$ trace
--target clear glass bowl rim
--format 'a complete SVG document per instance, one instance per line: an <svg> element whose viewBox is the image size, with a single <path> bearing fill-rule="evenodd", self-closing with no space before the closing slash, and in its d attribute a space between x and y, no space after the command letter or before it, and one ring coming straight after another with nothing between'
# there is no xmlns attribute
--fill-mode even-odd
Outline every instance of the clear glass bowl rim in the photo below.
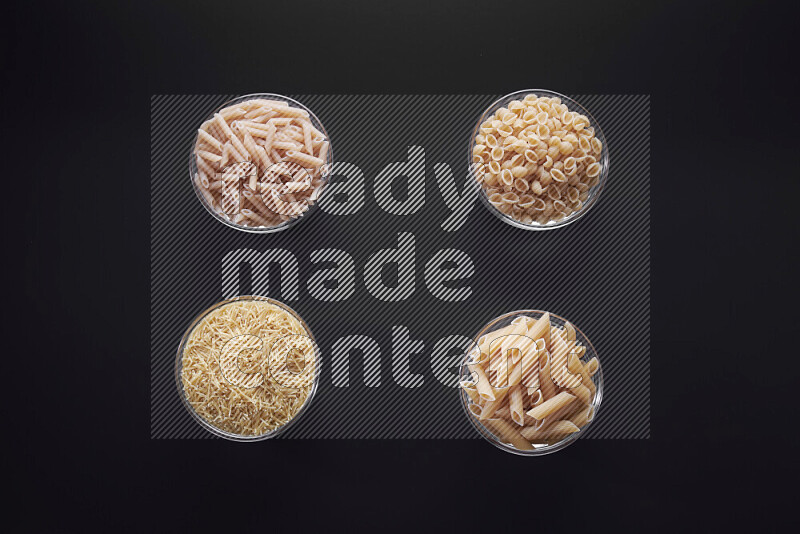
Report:
<svg viewBox="0 0 800 534"><path fill-rule="evenodd" d="M590 125L595 128L595 137L599 137L603 145L600 162L602 168L599 182L587 204L582 207L580 211L573 213L559 221L549 223L545 225L524 223L502 213L490 203L483 187L479 185L479 197L486 208L497 217L508 224L517 228L533 231L545 231L564 227L576 221L585 215L598 202L607 182L610 166L610 157L605 136L599 123L585 107L575 100L565 95L547 89L525 89L510 93L496 100L484 110L474 128L469 141L468 154L468 169L473 163L473 156L472 151L475 144L475 138L479 131L480 126L485 121L487 116L512 100L532 93L538 96L557 97L569 105L572 111L578 110L590 119Z"/></svg>
<svg viewBox="0 0 800 534"><path fill-rule="evenodd" d="M274 299L257 295L244 295L220 301L200 312L190 323L179 344L175 364L175 376L176 384L182 403L194 420L211 433L223 438L234 441L247 442L260 441L276 437L284 432L296 422L306 411L317 391L321 373L321 352L316 349L316 370L311 390L297 413L285 424L275 429L259 435L244 435L228 432L216 427L197 413L187 399L183 387L181 378L182 368L182 358L187 340L199 322L214 310L235 302L251 300L263 301L280 307L289 313L298 320L316 346L316 339L307 324L297 312L287 305Z"/></svg>
<svg viewBox="0 0 800 534"><path fill-rule="evenodd" d="M237 224L229 220L219 216L213 208L207 204L194 179L197 168L194 151L198 141L199 134L195 133L194 140L190 149L189 160L189 174L192 187L200 203L212 216L216 220L227 226L243 232L261 234L273 233L282 231L293 227L301 221L309 217L318 207L322 199L326 195L329 176L325 178L326 186L313 204L300 216L272 227L250 227ZM220 105L204 117L201 123L213 118L216 113L229 106L257 98L270 99L283 99L308 112L313 125L323 133L330 144L326 164L330 166L335 161L333 155L333 144L327 131L317 116L306 106L300 102L287 96L274 93L253 93L233 98Z"/></svg>
<svg viewBox="0 0 800 534"><path fill-rule="evenodd" d="M530 451L520 450L497 439L494 434L481 424L469 410L470 399L459 385L459 398L464 412L475 430L485 439L497 447L504 451L523 456L540 456L553 453L563 449L576 441L597 419L603 395L603 375L602 364L597 352L588 337L573 323L562 317L551 312L530 309L512 311L499 316L488 322L473 338L459 367L459 383L467 376L471 376L466 364L469 354L475 346L479 338L488 333L500 323L506 319L522 315L538 318L546 313L550 313L551 318L558 319L561 323L570 322L575 329L578 340L588 348L584 358L598 357L598 369L594 376L597 391L593 404L594 410L593 419L577 432L570 435L553 445L540 447Z"/></svg>

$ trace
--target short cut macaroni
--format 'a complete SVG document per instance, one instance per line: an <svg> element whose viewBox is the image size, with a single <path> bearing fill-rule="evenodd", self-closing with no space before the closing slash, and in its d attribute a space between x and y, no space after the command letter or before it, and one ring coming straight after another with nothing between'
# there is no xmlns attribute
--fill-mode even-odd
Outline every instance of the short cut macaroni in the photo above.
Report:
<svg viewBox="0 0 800 534"><path fill-rule="evenodd" d="M491 115L480 125L474 139L472 154L476 179L481 185L488 201L501 213L525 224L547 224L552 221L559 221L582 210L592 191L599 183L602 170L601 159L603 144L596 136L588 117L570 110L558 97L541 97L529 93L521 100L514 100Z"/></svg>

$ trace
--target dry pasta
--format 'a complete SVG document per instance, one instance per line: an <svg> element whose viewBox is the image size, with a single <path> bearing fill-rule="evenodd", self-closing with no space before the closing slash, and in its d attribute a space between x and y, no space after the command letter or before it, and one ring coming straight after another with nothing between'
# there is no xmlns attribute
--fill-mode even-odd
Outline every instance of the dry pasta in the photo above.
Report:
<svg viewBox="0 0 800 534"><path fill-rule="evenodd" d="M309 112L281 101L256 98L231 105L214 114L214 118L203 123L198 131L194 152L197 170L194 179L198 192L208 206L222 218L240 225L254 227L273 227L300 216L317 201L325 186L330 155L330 145L325 135L312 125Z"/></svg>
<svg viewBox="0 0 800 534"><path fill-rule="evenodd" d="M294 316L281 307L266 301L248 299L230 302L214 309L203 317L189 334L181 356L181 382L185 398L196 414L216 428L236 435L257 436L276 429L290 421L305 403L312 389L317 369L317 353L313 342L301 322Z"/></svg>
<svg viewBox="0 0 800 534"><path fill-rule="evenodd" d="M502 213L527 224L544 224L560 220L582 210L591 195L592 188L598 185L603 168L600 162L603 148L587 116L572 111L557 97L546 97L529 94L520 100L515 100L497 110L480 125L475 136L472 150L473 162L479 166L475 176L490 203Z"/></svg>
<svg viewBox="0 0 800 534"><path fill-rule="evenodd" d="M466 367L472 377L463 377L461 384L469 412L478 425L482 425L500 441L523 451L554 444L570 436L593 421L597 401L597 387L592 377L600 368L596 357L583 361L588 349L581 343L576 329L570 322L563 322L560 327L553 323L548 312L537 318L524 315L516 316L511 323L488 332L475 341L467 356Z"/></svg>

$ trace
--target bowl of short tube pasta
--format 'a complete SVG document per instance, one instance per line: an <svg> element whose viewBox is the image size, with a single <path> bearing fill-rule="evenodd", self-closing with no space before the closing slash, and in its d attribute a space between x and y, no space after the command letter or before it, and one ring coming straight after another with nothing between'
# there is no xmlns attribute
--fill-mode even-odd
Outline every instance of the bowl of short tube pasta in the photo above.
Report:
<svg viewBox="0 0 800 534"><path fill-rule="evenodd" d="M197 196L208 212L225 225L248 232L264 233L285 230L312 214L328 184L328 172L333 159L329 138L319 119L300 102L281 95L261 93L239 97L224 104L214 111L199 125L190 158L190 177Z"/></svg>
<svg viewBox="0 0 800 534"><path fill-rule="evenodd" d="M480 191L481 200L489 210L506 223L528 230L547 230L565 226L585 215L598 201L608 178L609 166L609 153L602 130L588 110L569 97L548 90L530 89L509 94L494 102L480 117L472 135L469 156Z"/></svg>
<svg viewBox="0 0 800 534"><path fill-rule="evenodd" d="M475 337L460 368L460 401L472 425L486 439L503 450L522 455L542 455L562 449L577 440L596 418L602 398L603 376L598 357L588 338L567 320L550 313L536 310L523 310L505 314L491 321Z"/></svg>

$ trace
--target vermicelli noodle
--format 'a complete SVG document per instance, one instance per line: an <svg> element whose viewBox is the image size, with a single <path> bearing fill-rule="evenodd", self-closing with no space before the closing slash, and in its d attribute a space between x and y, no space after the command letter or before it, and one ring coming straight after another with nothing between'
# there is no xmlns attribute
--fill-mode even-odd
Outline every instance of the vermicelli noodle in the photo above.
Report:
<svg viewBox="0 0 800 534"><path fill-rule="evenodd" d="M290 421L302 407L312 389L318 362L314 343L300 321L283 308L266 301L248 299L227 303L211 311L198 322L188 337L182 355L181 382L186 400L200 417L218 429L238 435L257 436L276 429Z"/></svg>

